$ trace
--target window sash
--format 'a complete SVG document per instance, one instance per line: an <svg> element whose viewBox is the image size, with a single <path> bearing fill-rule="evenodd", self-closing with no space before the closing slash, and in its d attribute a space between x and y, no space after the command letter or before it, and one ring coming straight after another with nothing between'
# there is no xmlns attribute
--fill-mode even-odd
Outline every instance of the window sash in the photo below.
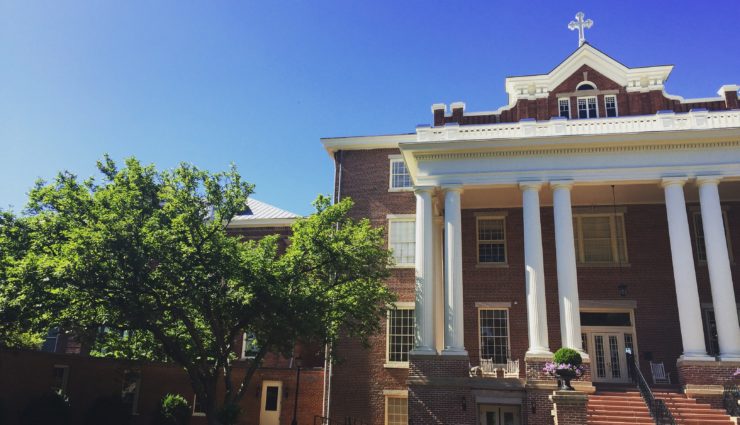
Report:
<svg viewBox="0 0 740 425"><path fill-rule="evenodd" d="M413 349L415 341L415 310L412 308L398 308L388 310L387 331L387 348L386 352L387 362L392 363L409 363L408 353Z"/></svg>
<svg viewBox="0 0 740 425"><path fill-rule="evenodd" d="M578 110L579 114L579 118L596 118L598 115L598 108L596 98L595 96L590 96L588 97L579 97L577 100Z"/></svg>
<svg viewBox="0 0 740 425"><path fill-rule="evenodd" d="M390 164L390 189L398 189L411 188L412 186L410 175L404 161L401 159L391 159Z"/></svg>
<svg viewBox="0 0 740 425"><path fill-rule="evenodd" d="M506 222L504 217L479 217L477 220L477 237L478 259L478 264L503 264L507 262L506 237Z"/></svg>
<svg viewBox="0 0 740 425"><path fill-rule="evenodd" d="M626 235L624 227L624 214L574 214L574 236L577 260L579 264L619 264L628 262L626 244ZM596 219L607 219L602 224L602 229L598 229ZM602 234L593 235L597 230L602 230Z"/></svg>
<svg viewBox="0 0 740 425"><path fill-rule="evenodd" d="M609 95L604 97L606 116L609 117L615 117L618 115L617 108L617 103L615 95Z"/></svg>
<svg viewBox="0 0 740 425"><path fill-rule="evenodd" d="M389 247L392 252L393 258L397 266L413 266L415 263L415 219L405 219L389 219L388 234Z"/></svg>
<svg viewBox="0 0 740 425"><path fill-rule="evenodd" d="M385 421L386 425L408 425L408 401L407 397L395 396L386 396L386 413Z"/></svg>
<svg viewBox="0 0 740 425"><path fill-rule="evenodd" d="M570 119L570 99L559 99L558 103L559 107L559 116L562 117Z"/></svg>
<svg viewBox="0 0 740 425"><path fill-rule="evenodd" d="M702 218L700 212L695 212L693 215L694 226L695 246L697 254L697 258L698 262L703 263L707 262L705 241ZM728 223L727 211L722 211L723 223L725 234L725 238L727 246L728 256L731 262L734 261L733 257L731 241Z"/></svg>
<svg viewBox="0 0 740 425"><path fill-rule="evenodd" d="M509 313L508 309L480 308L478 314L479 328L479 350L481 359L491 359L494 364L506 364L510 356L510 348Z"/></svg>

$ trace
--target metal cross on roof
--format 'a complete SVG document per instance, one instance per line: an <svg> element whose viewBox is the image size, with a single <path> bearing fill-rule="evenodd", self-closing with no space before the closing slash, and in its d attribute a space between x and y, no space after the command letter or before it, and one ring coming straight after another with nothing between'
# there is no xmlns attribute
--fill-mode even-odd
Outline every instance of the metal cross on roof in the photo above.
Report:
<svg viewBox="0 0 740 425"><path fill-rule="evenodd" d="M571 21L567 27L571 30L578 30L579 34L579 47L583 45L585 41L585 29L590 29L594 22L590 19L584 20L584 16L585 16L583 12L578 12L575 16L576 21Z"/></svg>

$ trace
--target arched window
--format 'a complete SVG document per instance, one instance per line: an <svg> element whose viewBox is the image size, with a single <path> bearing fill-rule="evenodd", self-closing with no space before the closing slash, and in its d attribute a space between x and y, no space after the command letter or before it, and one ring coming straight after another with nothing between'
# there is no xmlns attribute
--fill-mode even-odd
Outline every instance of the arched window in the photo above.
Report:
<svg viewBox="0 0 740 425"><path fill-rule="evenodd" d="M592 90L596 90L596 87L593 83L584 81L579 84L576 89L577 91Z"/></svg>

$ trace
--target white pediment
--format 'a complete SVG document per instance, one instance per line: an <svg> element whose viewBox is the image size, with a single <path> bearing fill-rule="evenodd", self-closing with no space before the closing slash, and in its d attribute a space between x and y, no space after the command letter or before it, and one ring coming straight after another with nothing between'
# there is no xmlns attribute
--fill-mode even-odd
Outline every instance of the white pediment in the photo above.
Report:
<svg viewBox="0 0 740 425"><path fill-rule="evenodd" d="M663 90L664 84L673 68L672 65L633 68L629 68L590 45L586 43L580 47L560 64L547 74L513 77L508 77L505 84L509 99L509 105L513 107L519 99L533 99L546 97L559 85L585 64L601 74L630 91Z"/></svg>

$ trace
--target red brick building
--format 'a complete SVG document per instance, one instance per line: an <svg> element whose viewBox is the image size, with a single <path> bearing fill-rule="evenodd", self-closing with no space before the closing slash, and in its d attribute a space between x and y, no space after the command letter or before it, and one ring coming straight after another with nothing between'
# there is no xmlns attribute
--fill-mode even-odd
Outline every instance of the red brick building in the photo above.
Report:
<svg viewBox="0 0 740 425"><path fill-rule="evenodd" d="M740 115L737 85L722 85L715 98L689 99L667 94L664 88L673 66L628 67L586 43L548 73L505 79L509 104L492 112L469 112L462 102L432 105L433 123L406 134L321 139L335 163L335 197L355 200L354 214L385 228L397 264L388 283L399 294L398 308L389 313L385 332L375 338L369 351L353 341L342 341L337 347L345 361L333 367L325 402L332 417L357 417L374 424L554 424L553 400L561 423L584 423L589 398L588 423L613 423L614 417L601 422L594 410L606 385L631 385L626 352L631 350L649 384L653 385L653 366L660 388L719 406L724 387L740 364L737 255L740 248ZM581 399L553 395L557 382L541 370L560 346L583 352L587 372L577 384ZM661 363L669 378L659 380Z"/></svg>

